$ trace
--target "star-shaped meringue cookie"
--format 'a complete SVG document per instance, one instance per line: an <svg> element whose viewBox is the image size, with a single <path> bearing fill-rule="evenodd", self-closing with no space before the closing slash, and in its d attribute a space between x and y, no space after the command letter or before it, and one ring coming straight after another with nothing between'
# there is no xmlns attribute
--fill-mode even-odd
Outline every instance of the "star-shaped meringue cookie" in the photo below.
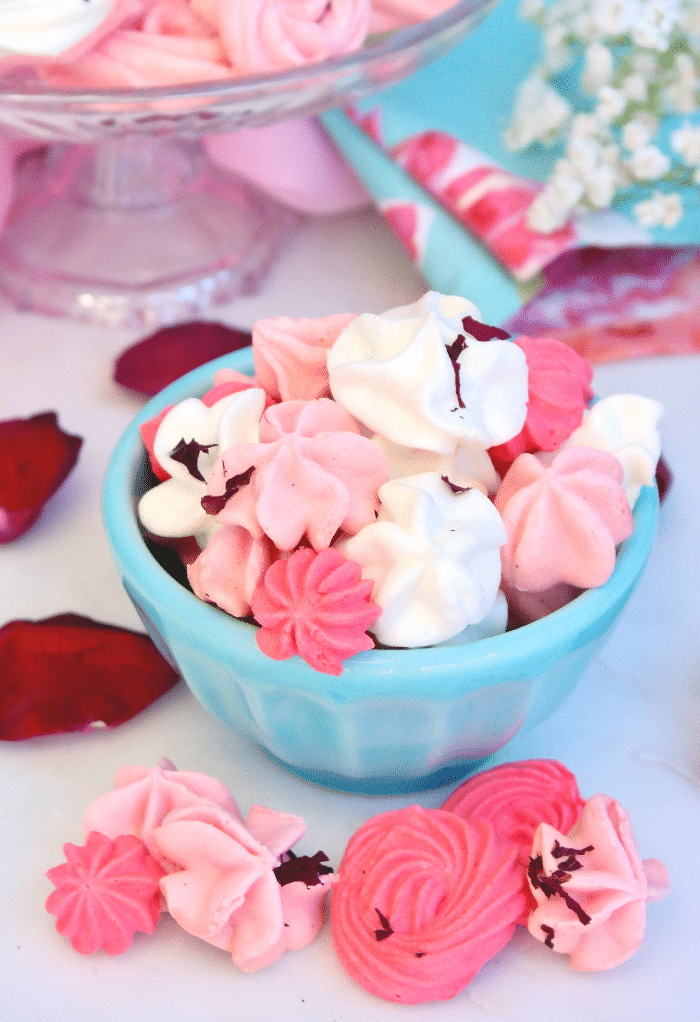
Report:
<svg viewBox="0 0 700 1022"><path fill-rule="evenodd" d="M160 424L154 442L154 455L171 477L145 493L139 503L139 517L143 527L156 536L178 538L194 535L202 548L211 534L219 527L214 518L203 509L201 499L206 493L206 482L212 467L221 452L237 444L257 442L260 418L265 404L265 392L259 388L248 388L223 398L208 408L199 398L188 398L173 407ZM173 458L176 451L183 453Z"/></svg>
<svg viewBox="0 0 700 1022"><path fill-rule="evenodd" d="M382 608L382 614L370 629L379 641L387 646L410 647L430 645L453 637L468 625L481 621L494 605L500 581L500 547L507 537L499 514L489 499L476 488L456 493L437 473L424 473L385 483L379 490L381 504L377 521L367 526L343 545L343 554L361 565L363 578L375 579L372 600Z"/></svg>

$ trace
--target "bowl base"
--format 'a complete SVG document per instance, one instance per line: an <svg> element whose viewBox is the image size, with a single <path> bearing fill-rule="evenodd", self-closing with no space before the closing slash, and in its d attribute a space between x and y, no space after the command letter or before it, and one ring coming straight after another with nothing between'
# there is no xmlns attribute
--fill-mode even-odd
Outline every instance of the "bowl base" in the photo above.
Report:
<svg viewBox="0 0 700 1022"><path fill-rule="evenodd" d="M285 770L309 782L326 789L352 794L381 796L386 795L403 795L421 792L445 786L462 781L468 776L483 769L490 756L468 761L461 760L441 767L437 770L418 777L403 777L399 774L386 776L370 777L354 777L299 768L281 759L260 745L267 756Z"/></svg>
<svg viewBox="0 0 700 1022"><path fill-rule="evenodd" d="M17 197L0 242L0 286L20 308L111 326L153 329L179 321L200 318L214 305L256 292L283 241L299 221L299 216L209 161L199 143L178 138L125 137L90 145L59 145L26 155L19 172Z"/></svg>

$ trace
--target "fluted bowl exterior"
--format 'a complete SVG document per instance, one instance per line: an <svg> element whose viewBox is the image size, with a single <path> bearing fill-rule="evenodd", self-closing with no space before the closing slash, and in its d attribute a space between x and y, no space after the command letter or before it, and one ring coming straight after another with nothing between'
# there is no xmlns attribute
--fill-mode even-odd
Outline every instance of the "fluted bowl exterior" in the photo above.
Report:
<svg viewBox="0 0 700 1022"><path fill-rule="evenodd" d="M606 584L588 591L548 617L505 634L470 644L398 650L375 649L347 659L341 677L317 673L297 656L283 662L271 661L256 647L255 627L199 600L161 566L151 552L139 528L136 511L137 500L153 482L139 433L139 424L159 413L165 406L207 391L215 371L226 366L253 373L250 347L204 365L172 384L148 403L122 436L108 466L103 491L103 517L114 560L125 588L156 645L177 668L199 702L236 732L247 735L289 770L323 786L354 792L385 794L418 791L456 780L478 767L479 761L506 745L521 728L529 728L547 717L568 695L605 640L643 570L654 539L658 515L657 489L645 487L634 509L634 533L620 547L614 572Z"/></svg>

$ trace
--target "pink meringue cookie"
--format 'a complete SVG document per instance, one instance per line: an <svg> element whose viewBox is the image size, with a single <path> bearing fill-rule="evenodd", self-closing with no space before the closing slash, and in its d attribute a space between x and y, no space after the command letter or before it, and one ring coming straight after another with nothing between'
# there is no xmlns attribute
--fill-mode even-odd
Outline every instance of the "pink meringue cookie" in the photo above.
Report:
<svg viewBox="0 0 700 1022"><path fill-rule="evenodd" d="M469 983L477 971L509 941L524 904L521 868L515 862L515 848L501 846L486 820L465 821L451 813L416 805L374 816L352 836L340 866L330 907L334 947L347 973L368 991L390 1002L413 1003L450 999Z"/></svg>
<svg viewBox="0 0 700 1022"><path fill-rule="evenodd" d="M277 553L267 537L255 538L242 526L224 526L210 538L206 546L194 561L187 565L187 577L195 595L206 602L214 604L226 612L236 617L245 617L250 613L252 596Z"/></svg>
<svg viewBox="0 0 700 1022"><path fill-rule="evenodd" d="M373 586L371 580L361 580L360 565L345 558L339 550L330 548L317 552L303 548L295 551L289 559L280 559L271 566L251 599L252 610L261 627L256 634L256 642L263 653L275 660L282 660L298 654L316 670L338 676L343 670L342 660L362 651L372 649L374 644L365 631L380 613L380 608L368 601Z"/></svg>
<svg viewBox="0 0 700 1022"><path fill-rule="evenodd" d="M154 933L161 912L159 890L159 881L164 872L147 852L143 843L132 835L119 835L113 840L93 830L82 847L67 843L62 846L67 862L49 870L46 875L56 887L45 903L46 910L57 917L56 929L62 935L70 938L73 948L80 953L89 954L102 947L109 954L121 954L130 947L134 932Z"/></svg>
<svg viewBox="0 0 700 1022"><path fill-rule="evenodd" d="M192 0L192 9L217 30L232 64L238 73L244 75L263 74L320 61L336 55L360 49L367 32L370 14L370 0Z"/></svg>
<svg viewBox="0 0 700 1022"><path fill-rule="evenodd" d="M658 860L641 860L628 816L622 806L610 797L599 794L590 799L577 822L566 836L547 824L542 824L535 833L528 876L531 890L538 905L529 918L528 928L535 937L557 952L568 954L571 967L581 971L609 969L626 960L641 943L645 927L646 903L664 897L670 886L667 870Z"/></svg>
<svg viewBox="0 0 700 1022"><path fill-rule="evenodd" d="M502 517L509 538L501 550L502 571L504 580L520 589L536 591L548 589L562 582L582 588L589 588L603 584L610 577L615 565L616 545L629 536L633 528L633 519L628 500L622 487L623 469L619 461L610 454L587 447L573 447L552 456L520 455L508 471L496 495L494 502Z"/></svg>
<svg viewBox="0 0 700 1022"><path fill-rule="evenodd" d="M459 786L443 804L443 809L454 813L466 820L485 819L491 824L498 839L517 848L517 860L524 868L528 865L534 836L539 825L544 822L561 830L567 831L577 820L585 804L580 794L575 776L556 760L529 760L503 764L475 775ZM527 925L527 917L532 908L532 899L523 870L523 889L527 899L527 907L518 921L522 925Z"/></svg>
<svg viewBox="0 0 700 1022"><path fill-rule="evenodd" d="M581 423L585 411L593 396L591 385L593 371L591 365L564 343L551 338L531 338L523 335L514 339L514 343L525 352L528 372L528 400L526 420L521 432L502 445L490 449L489 453L498 465L509 465L521 452L552 451L559 447Z"/></svg>
<svg viewBox="0 0 700 1022"><path fill-rule="evenodd" d="M163 759L152 769L135 766L126 766L119 769L115 776L115 789L98 798L86 811L82 820L86 837L93 830L113 839L124 834L131 834L143 841L148 851L164 868L168 868L153 840L153 833L172 810L204 805L215 805L242 822L242 817L235 801L229 791L216 779L203 774L177 770L169 760Z"/></svg>
<svg viewBox="0 0 700 1022"><path fill-rule="evenodd" d="M326 359L328 350L332 347L342 330L355 318L355 314L340 314L312 319L292 319L288 317L279 317L261 320L255 324L252 334L253 357L258 385L277 401L308 400L330 396Z"/></svg>
<svg viewBox="0 0 700 1022"><path fill-rule="evenodd" d="M207 495L218 499L227 494L227 481L247 478L247 482L225 499L224 507L215 515L219 525L242 525L257 539L266 534L280 551L293 550L305 534L316 551L329 546L339 528L351 535L374 519L378 502L377 489L390 476L386 459L371 441L359 435L358 428L351 415L336 402L322 398L312 402L292 401L272 406L262 415L259 444L239 444L226 450L214 465L208 480Z"/></svg>

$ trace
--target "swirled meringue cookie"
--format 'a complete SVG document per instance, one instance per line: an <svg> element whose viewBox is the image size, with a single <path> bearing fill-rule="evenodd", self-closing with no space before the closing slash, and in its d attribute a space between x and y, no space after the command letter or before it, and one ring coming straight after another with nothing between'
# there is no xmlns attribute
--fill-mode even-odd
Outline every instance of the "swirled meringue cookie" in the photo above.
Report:
<svg viewBox="0 0 700 1022"><path fill-rule="evenodd" d="M0 0L0 56L9 56L19 54L52 57L60 55L89 35L108 17L118 0Z"/></svg>
<svg viewBox="0 0 700 1022"><path fill-rule="evenodd" d="M368 428L395 443L451 456L460 442L487 448L503 443L519 433L525 421L528 396L528 372L524 352L510 341L497 339L501 331L484 326L477 306L464 298L429 292L415 304L390 310L382 315L361 314L342 331L327 357L331 394Z"/></svg>

